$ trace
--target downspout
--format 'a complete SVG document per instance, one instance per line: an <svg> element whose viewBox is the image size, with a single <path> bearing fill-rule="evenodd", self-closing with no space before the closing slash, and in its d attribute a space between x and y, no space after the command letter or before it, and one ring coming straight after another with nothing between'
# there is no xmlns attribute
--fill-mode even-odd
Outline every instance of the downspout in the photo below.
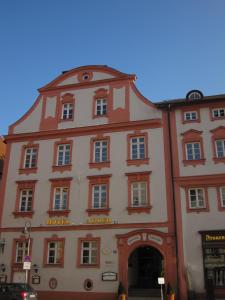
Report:
<svg viewBox="0 0 225 300"><path fill-rule="evenodd" d="M171 120L170 118L171 104L169 103L166 110L167 110L167 121L168 125L169 143L170 162L171 177L172 179L172 191L173 207L174 225L175 236L176 254L176 270L177 280L177 284L178 300L179 298L180 293L179 282L179 267L178 250L177 231L177 227L176 208L175 187L174 178L173 156L172 147L171 128Z"/></svg>

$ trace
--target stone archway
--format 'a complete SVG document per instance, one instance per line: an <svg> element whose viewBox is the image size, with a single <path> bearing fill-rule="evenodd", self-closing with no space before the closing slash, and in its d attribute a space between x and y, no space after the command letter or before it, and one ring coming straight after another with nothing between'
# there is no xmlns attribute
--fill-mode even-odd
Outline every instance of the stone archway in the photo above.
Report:
<svg viewBox="0 0 225 300"><path fill-rule="evenodd" d="M128 261L128 290L135 289L137 290L142 289L159 289L160 287L158 284L158 277L162 277L164 273L164 265L163 261L164 261L163 257L159 251L155 248L150 246L140 246L133 251L130 255Z"/></svg>
<svg viewBox="0 0 225 300"><path fill-rule="evenodd" d="M123 284L127 291L129 287L129 267L128 269L129 258L136 249L146 247L154 248L160 259L163 260L164 270L164 275L166 282L176 286L176 260L175 241L174 237L169 234L161 232L156 230L148 229L142 229L129 232L125 234L119 235L116 236L118 240L119 268L119 281Z"/></svg>

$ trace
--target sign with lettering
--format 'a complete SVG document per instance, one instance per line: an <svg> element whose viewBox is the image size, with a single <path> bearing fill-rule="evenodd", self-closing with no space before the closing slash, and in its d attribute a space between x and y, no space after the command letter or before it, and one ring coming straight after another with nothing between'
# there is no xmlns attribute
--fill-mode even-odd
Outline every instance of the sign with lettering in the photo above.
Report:
<svg viewBox="0 0 225 300"><path fill-rule="evenodd" d="M224 234L222 233L217 233L213 234L208 234L204 235L204 242L225 242L225 232Z"/></svg>
<svg viewBox="0 0 225 300"><path fill-rule="evenodd" d="M116 281L117 279L117 273L113 272L106 272L102 273L102 280L105 281Z"/></svg>
<svg viewBox="0 0 225 300"><path fill-rule="evenodd" d="M92 217L88 219L87 222L89 224L110 224L112 223L112 219L108 217Z"/></svg>
<svg viewBox="0 0 225 300"><path fill-rule="evenodd" d="M49 218L46 222L47 225L69 225L71 224L70 220L63 218Z"/></svg>
<svg viewBox="0 0 225 300"><path fill-rule="evenodd" d="M31 268L31 262L27 261L24 261L23 265L23 269L26 270L30 270Z"/></svg>

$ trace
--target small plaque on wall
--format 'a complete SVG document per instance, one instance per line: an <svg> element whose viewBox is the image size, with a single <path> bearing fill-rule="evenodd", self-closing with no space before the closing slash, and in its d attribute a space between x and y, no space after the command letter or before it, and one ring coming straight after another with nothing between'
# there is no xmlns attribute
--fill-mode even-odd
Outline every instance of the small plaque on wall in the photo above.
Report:
<svg viewBox="0 0 225 300"><path fill-rule="evenodd" d="M32 278L32 284L40 284L40 276L38 275L33 275Z"/></svg>
<svg viewBox="0 0 225 300"><path fill-rule="evenodd" d="M104 272L106 273L102 273L102 280L105 281L116 281L117 279L117 273L113 272Z"/></svg>

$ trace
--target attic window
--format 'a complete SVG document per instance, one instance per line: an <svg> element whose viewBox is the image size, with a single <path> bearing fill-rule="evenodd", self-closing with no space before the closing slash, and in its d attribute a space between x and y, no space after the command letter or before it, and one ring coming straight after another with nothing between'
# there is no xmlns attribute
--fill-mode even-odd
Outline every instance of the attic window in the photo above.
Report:
<svg viewBox="0 0 225 300"><path fill-rule="evenodd" d="M191 100L198 100L203 98L203 95L201 91L197 90L193 90L189 92L188 92L186 96L186 99Z"/></svg>
<svg viewBox="0 0 225 300"><path fill-rule="evenodd" d="M82 77L83 80L88 80L89 78L89 77L88 73L84 73Z"/></svg>
<svg viewBox="0 0 225 300"><path fill-rule="evenodd" d="M91 80L93 76L93 73L89 71L83 71L85 72L80 72L78 75L78 80L81 82L87 82Z"/></svg>

